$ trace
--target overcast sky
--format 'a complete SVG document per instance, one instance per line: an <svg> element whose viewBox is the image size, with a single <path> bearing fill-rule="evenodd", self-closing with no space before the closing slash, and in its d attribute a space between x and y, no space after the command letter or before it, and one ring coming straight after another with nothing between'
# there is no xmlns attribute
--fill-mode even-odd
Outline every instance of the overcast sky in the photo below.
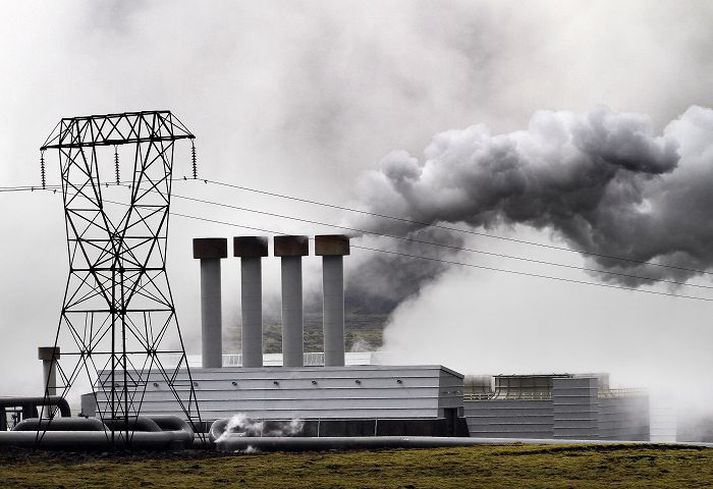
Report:
<svg viewBox="0 0 713 489"><path fill-rule="evenodd" d="M170 109L196 134L200 175L252 187L343 204L359 203L358 182L394 149L420 156L436 133L482 123L499 133L525 128L537 110L586 111L603 104L614 110L647 114L657 132L693 105L713 107L713 30L713 5L703 1L512 1L261 2L23 1L4 4L0 41L0 185L39 184L39 147L61 117L137 110ZM713 368L711 316L713 305L454 267L396 310L386 334L386 347L398 362L438 362L466 373L519 373L551 371L609 371L615 383L634 385L687 376L693 390L711 394L705 374ZM37 193L0 194L0 395L39 393L40 369L35 347L53 342L68 268L61 196ZM190 239L197 236L231 236L250 232L176 218L171 223L168 268L182 328L195 354L199 336L198 265L190 255ZM346 218L337 212L234 191L219 191L194 183L179 183L174 192L335 222ZM329 232L328 228L175 202L176 211L299 234ZM237 327L237 262L229 260L224 265L225 327ZM465 244L579 264L581 259L469 238ZM543 241L554 239L547 230L535 231L523 226L497 232ZM277 291L278 263L266 261L266 295ZM176 174L189 173L188 145L178 146ZM319 260L308 258L308 288L318 285ZM59 181L56 155L48 155L48 181ZM567 276L593 281L584 273ZM478 261L499 266L498 260Z"/></svg>

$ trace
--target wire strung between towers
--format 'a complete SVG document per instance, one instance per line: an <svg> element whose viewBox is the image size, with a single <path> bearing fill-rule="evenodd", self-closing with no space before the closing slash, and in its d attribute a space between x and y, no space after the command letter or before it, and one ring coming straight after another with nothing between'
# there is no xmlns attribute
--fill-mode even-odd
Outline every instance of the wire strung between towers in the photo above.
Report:
<svg viewBox="0 0 713 489"><path fill-rule="evenodd" d="M686 282L668 279L663 279L647 276L567 264L496 252L488 251L425 240L413 237L373 231L329 223L270 212L185 196L173 193L174 198L181 199L196 203L212 205L274 217L341 229L359 233L385 237L420 244L442 248L460 252L465 252L514 260L541 265L550 266L574 270L632 279L663 283L676 286L713 290L713 286L701 284L694 284ZM111 185L119 185L127 187L133 182L126 181ZM187 177L171 179L177 181L185 181ZM711 272L702 271L698 273L711 274ZM27 190L27 187L22 187L21 190Z"/></svg>
<svg viewBox="0 0 713 489"><path fill-rule="evenodd" d="M713 302L713 298L662 291L635 288L627 286L588 281L521 271L462 262L419 255L358 245L351 245L351 248L367 251L404 257L414 259L491 271L511 274L521 276L551 280L572 284L592 286L659 296L663 296L710 303ZM174 212L170 212L170 215L199 221L239 228L276 235L284 234L283 232L274 230L231 222ZM128 206L128 204L110 200L105 200L105 202L117 205Z"/></svg>
<svg viewBox="0 0 713 489"><path fill-rule="evenodd" d="M350 231L358 233L391 238L413 243L448 249L452 251L465 252L521 261L536 264L602 274L618 277L664 283L679 286L684 286L705 289L713 289L713 285L695 284L669 279L660 279L648 276L566 264L508 254L477 249L425 240L408 236L373 231L292 216L283 214L279 214L240 206L180 195L175 193L171 196L176 199L216 206L274 217ZM702 272L708 274L712 272Z"/></svg>
<svg viewBox="0 0 713 489"><path fill-rule="evenodd" d="M44 184L46 186L28 185L0 186L0 193L5 192L30 192L46 190L50 190L54 191L62 189L62 184ZM124 187L133 183L132 180L123 180L116 182L115 181L109 182L103 182L99 185L106 188L120 186ZM182 177L178 178L174 178L170 179L172 182L189 181L188 177Z"/></svg>
<svg viewBox="0 0 713 489"><path fill-rule="evenodd" d="M390 220L427 227L431 227L466 234L478 236L559 251L585 256L590 256L615 260L635 264L683 271L703 275L713 275L713 272L699 269L664 264L651 261L639 260L594 252L590 250L575 250L562 246L510 237L469 229L460 228L437 223L430 223L401 217L378 213L300 197L209 179L196 180L198 172L194 171L192 177L172 178L171 181L201 181L208 184L299 202ZM35 186L19 186L15 187L0 187L0 192L32 191L41 189ZM47 189L58 189L62 186L47 186ZM613 273L600 270L594 270L604 273ZM132 182L120 182L123 184Z"/></svg>
<svg viewBox="0 0 713 489"><path fill-rule="evenodd" d="M353 244L351 248L414 259L472 268L516 275L557 281L566 283L635 292L645 294L670 297L703 302L713 302L713 298L661 291L642 289L627 286L588 281L535 273L461 262L389 250L358 245ZM170 215L178 217L234 227L272 234L283 234L283 232L235 223L174 212L170 212ZM128 206L128 204L111 200L105 198L104 202L117 205ZM0 191L16 190L18 187L0 187ZM21 190L28 190L31 188L24 188ZM691 284L684 284L691 287Z"/></svg>
<svg viewBox="0 0 713 489"><path fill-rule="evenodd" d="M368 211L310 199L303 198L287 194L274 192L214 180L202 179L204 183L255 193L268 196L340 210L385 219L426 227L432 227L460 233L467 234L532 246L581 255L610 259L631 263L684 271L700 274L713 274L704 270L669 265L643 260L639 260L600 253L589 250L575 250L562 246L499 235L471 229L465 229L437 223L432 223Z"/></svg>
<svg viewBox="0 0 713 489"><path fill-rule="evenodd" d="M293 220L371 235L382 236L430 246L446 248L455 251L462 251L550 266L640 280L665 283L670 285L691 287L705 289L713 289L711 285L695 284L669 279L661 279L654 277L573 265L531 258L452 245L406 236L368 230L322 222L293 216L285 215L191 197L173 194L174 198L181 199L197 203L213 205L280 218ZM422 224L417 221L382 215L335 205L246 187L204 179L204 183L209 183L257 192L272 196L320 205L388 218ZM704 275L713 275L713 272L651 262L633 260L620 257L610 257L620 260L639 264L672 269L682 270ZM501 238L513 241L526 243L581 254L577 251L552 245L521 240L445 226L446 229L491 237ZM0 192L19 191L32 191L41 189L30 186L19 186L17 187L0 187ZM179 178L173 178L172 181L190 181L186 176ZM132 181L125 181L110 185L129 185ZM48 190L60 186L47 186ZM588 253L582 253L598 256L607 256ZM439 225L435 225L431 227L445 227ZM110 187L109 182L104 185Z"/></svg>

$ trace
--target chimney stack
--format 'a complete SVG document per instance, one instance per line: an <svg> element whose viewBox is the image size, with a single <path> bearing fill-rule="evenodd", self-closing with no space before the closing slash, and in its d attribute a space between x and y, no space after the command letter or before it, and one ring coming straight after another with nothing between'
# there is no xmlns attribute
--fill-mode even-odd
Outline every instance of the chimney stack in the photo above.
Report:
<svg viewBox="0 0 713 489"><path fill-rule="evenodd" d="M202 368L222 368L222 316L221 293L221 267L220 260L227 257L227 238L195 238L193 242L193 255L195 259L200 259L201 289L202 353Z"/></svg>
<svg viewBox="0 0 713 489"><path fill-rule="evenodd" d="M268 256L268 243L266 237L256 236L234 237L234 256L241 258L241 298L242 320L242 367L263 367L263 347L262 288L262 274L261 261L262 257Z"/></svg>
<svg viewBox="0 0 713 489"><path fill-rule="evenodd" d="M274 236L274 255L281 257L282 291L282 335L283 367L303 367L303 298L302 275L302 256L308 255L308 236Z"/></svg>
<svg viewBox="0 0 713 489"><path fill-rule="evenodd" d="M343 255L350 255L349 242L349 237L344 235L316 235L315 240L315 255L322 256L323 268L323 322L325 366L345 366L344 321L344 289L343 266Z"/></svg>
<svg viewBox="0 0 713 489"><path fill-rule="evenodd" d="M38 347L38 359L43 361L43 387L44 395L49 396L56 395L56 364L60 357L60 347Z"/></svg>

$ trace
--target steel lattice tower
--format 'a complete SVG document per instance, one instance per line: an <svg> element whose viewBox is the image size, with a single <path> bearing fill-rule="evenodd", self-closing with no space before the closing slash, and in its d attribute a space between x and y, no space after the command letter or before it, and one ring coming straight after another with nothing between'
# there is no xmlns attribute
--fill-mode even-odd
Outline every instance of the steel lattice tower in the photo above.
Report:
<svg viewBox="0 0 713 489"><path fill-rule="evenodd" d="M140 414L149 383L171 391L179 407L191 423L201 420L198 405L166 272L167 236L175 142L182 139L194 140L194 135L169 111L146 111L115 114L62 118L40 150L57 149L59 157L69 258L69 274L55 344L61 351L58 366L57 393L65 396L80 376L85 376L91 384L100 419L125 421L124 427L111 432L111 438L130 442L130 420ZM102 197L102 191L108 192L109 184L100 178L100 170L119 180L119 149L133 155L131 179L120 183L130 189L130 196L118 212L112 212L118 203Z"/></svg>

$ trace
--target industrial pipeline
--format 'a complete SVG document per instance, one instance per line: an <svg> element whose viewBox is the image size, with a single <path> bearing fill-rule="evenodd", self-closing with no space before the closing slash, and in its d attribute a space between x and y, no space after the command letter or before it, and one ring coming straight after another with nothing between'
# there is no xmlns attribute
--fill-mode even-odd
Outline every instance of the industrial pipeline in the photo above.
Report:
<svg viewBox="0 0 713 489"><path fill-rule="evenodd" d="M60 417L51 420L36 418L26 419L19 423L10 431L0 432L0 448L5 447L36 448L51 450L84 451L103 451L115 449L152 450L178 450L194 447L194 432L186 422L176 416L154 416L152 417L135 417L128 420L114 420L103 422L97 418L69 417Z"/></svg>

